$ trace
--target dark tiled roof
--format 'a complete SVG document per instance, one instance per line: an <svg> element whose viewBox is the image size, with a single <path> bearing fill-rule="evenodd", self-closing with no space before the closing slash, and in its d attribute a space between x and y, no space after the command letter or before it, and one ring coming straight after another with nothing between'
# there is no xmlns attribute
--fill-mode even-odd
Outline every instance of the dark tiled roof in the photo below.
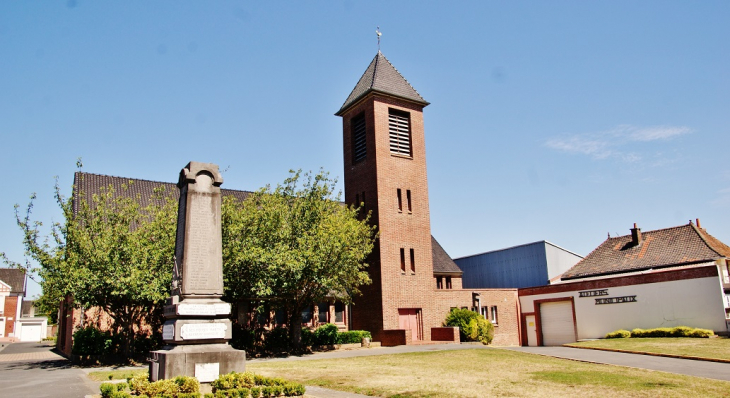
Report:
<svg viewBox="0 0 730 398"><path fill-rule="evenodd" d="M35 303L35 301L29 301L23 300L21 307L21 316L26 317L26 316L30 316L31 312L31 310L33 307Z"/></svg>
<svg viewBox="0 0 730 398"><path fill-rule="evenodd" d="M25 294L26 278L25 271L19 269L11 268L0 268L0 280L7 284L11 287L11 294Z"/></svg>
<svg viewBox="0 0 730 398"><path fill-rule="evenodd" d="M632 235L609 238L582 260L562 275L563 280L638 271L711 261L721 258L730 257L730 247L729 247L690 222L686 225L642 233L642 242L637 246L632 244Z"/></svg>
<svg viewBox="0 0 730 398"><path fill-rule="evenodd" d="M176 201L179 197L179 190L175 183L171 183L103 175L80 172L76 172L74 178L74 199L79 192L83 192L88 203L92 203L91 196L97 193L103 188L113 187L117 195L133 198L139 197L139 202L142 207L145 207L151 203L156 192L159 190L165 195L171 195ZM252 193L245 191L225 189L221 189L223 197L230 196L242 201ZM74 201L74 212L77 211L78 202Z"/></svg>
<svg viewBox="0 0 730 398"><path fill-rule="evenodd" d="M346 109L357 102L363 97L369 93L375 91L395 96L421 104L425 106L429 104L420 95L385 57L379 50L376 55L336 115L342 115Z"/></svg>
<svg viewBox="0 0 730 398"><path fill-rule="evenodd" d="M462 271L446 252L433 236L431 237L432 245L433 269L434 274L456 274L461 275Z"/></svg>

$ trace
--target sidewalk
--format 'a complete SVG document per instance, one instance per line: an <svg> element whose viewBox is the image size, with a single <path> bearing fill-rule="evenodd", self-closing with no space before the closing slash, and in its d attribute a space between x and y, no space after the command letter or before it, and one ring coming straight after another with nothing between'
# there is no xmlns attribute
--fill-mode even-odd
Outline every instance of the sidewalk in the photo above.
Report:
<svg viewBox="0 0 730 398"><path fill-rule="evenodd" d="M730 364L726 363L702 361L690 359L683 359L608 351L591 350L567 347L508 347L509 350L592 363L606 364L646 369L726 381L730 381Z"/></svg>

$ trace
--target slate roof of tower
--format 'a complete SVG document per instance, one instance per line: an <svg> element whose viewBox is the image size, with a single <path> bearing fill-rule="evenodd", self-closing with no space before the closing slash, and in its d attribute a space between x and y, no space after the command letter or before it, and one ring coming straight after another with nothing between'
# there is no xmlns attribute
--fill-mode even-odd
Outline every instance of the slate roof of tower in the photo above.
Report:
<svg viewBox="0 0 730 398"><path fill-rule="evenodd" d="M709 234L704 229L696 227L692 222L686 225L646 232L642 232L642 242L638 245L633 245L631 235L609 238L582 260L563 274L561 279L565 280L647 270L677 266L703 263L730 256L730 247Z"/></svg>
<svg viewBox="0 0 730 398"><path fill-rule="evenodd" d="M92 203L91 196L99 192L102 188L106 189L110 186L114 188L116 195L132 198L139 197L139 202L141 207L145 207L151 203L152 198L156 191L162 188L164 195L171 195L176 201L179 197L179 190L175 183L162 182L138 179L95 174L83 172L76 172L74 178L74 199L77 195L77 192L83 192L86 197L87 203ZM221 189L222 196L232 196L239 200L243 200L251 194L251 192L245 191L225 189ZM78 202L74 200L74 213L78 211Z"/></svg>
<svg viewBox="0 0 730 398"><path fill-rule="evenodd" d="M415 102L425 106L429 104L421 96L387 59L379 50L376 55L350 94L336 115L342 115L346 109L353 105L369 93L374 91L391 95Z"/></svg>
<svg viewBox="0 0 730 398"><path fill-rule="evenodd" d="M0 280L10 286L11 290L11 294L20 294L24 295L26 286L26 276L24 271L19 269L11 268L0 268Z"/></svg>
<svg viewBox="0 0 730 398"><path fill-rule="evenodd" d="M456 274L461 275L462 271L433 236L431 236L432 246L433 268L433 272L436 274Z"/></svg>

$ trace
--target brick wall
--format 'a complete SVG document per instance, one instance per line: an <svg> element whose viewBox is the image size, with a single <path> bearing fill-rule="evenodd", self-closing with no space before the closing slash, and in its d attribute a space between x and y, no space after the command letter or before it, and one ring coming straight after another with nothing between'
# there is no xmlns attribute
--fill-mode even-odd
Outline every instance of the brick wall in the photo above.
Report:
<svg viewBox="0 0 730 398"><path fill-rule="evenodd" d="M3 312L5 319L5 325L4 336L9 337L11 333L14 333L14 328L17 314L18 298L17 296L6 296L4 306ZM20 336L14 335L16 337Z"/></svg>
<svg viewBox="0 0 730 398"><path fill-rule="evenodd" d="M440 318L440 322L443 323L449 311L453 308L459 308L466 307L470 310L475 304L473 300L473 293L478 293L481 300L482 307L490 308L492 306L497 306L498 322L494 329L494 338L492 344L500 346L515 346L520 344L520 332L518 320L518 300L517 289L468 289L464 290L435 290L436 312Z"/></svg>

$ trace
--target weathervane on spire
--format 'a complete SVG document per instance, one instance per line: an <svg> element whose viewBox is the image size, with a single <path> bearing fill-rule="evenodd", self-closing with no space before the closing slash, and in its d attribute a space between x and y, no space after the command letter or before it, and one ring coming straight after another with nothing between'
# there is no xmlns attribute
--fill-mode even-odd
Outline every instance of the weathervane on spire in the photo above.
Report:
<svg viewBox="0 0 730 398"><path fill-rule="evenodd" d="M379 29L379 27L378 25L376 31L378 46L378 51L380 51L380 38L382 34Z"/></svg>

